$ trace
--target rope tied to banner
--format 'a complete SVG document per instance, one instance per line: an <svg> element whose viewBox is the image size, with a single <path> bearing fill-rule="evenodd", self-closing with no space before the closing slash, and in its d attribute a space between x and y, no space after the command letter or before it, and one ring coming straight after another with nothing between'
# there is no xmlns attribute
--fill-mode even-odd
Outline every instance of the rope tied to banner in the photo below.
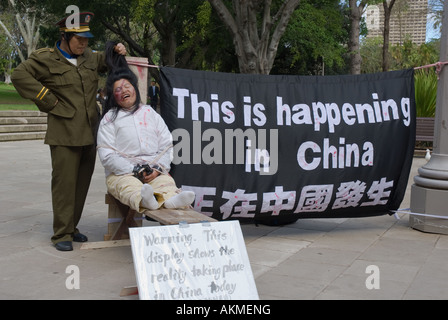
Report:
<svg viewBox="0 0 448 320"><path fill-rule="evenodd" d="M418 67L415 67L414 70L426 69L434 67L436 67L436 74L438 75L438 79L440 79L440 73L445 65L448 64L448 61L442 62L439 61L439 62ZM162 66L153 65L137 62L132 61L128 61L128 64L131 65L150 68L155 68L160 69L161 67Z"/></svg>
<svg viewBox="0 0 448 320"><path fill-rule="evenodd" d="M394 217L398 220L401 220L397 213L402 213L407 214L411 216L413 216L414 220L413 224L415 225L413 226L419 225L423 225L428 226L445 229L448 229L448 227L446 224L438 223L437 224L437 220L429 220L431 221L421 219L420 217L432 218L437 219L448 219L448 216L444 216L429 214L412 212L409 207L406 209L391 210L391 213L394 213Z"/></svg>
<svg viewBox="0 0 448 320"><path fill-rule="evenodd" d="M443 68L447 63L448 65L448 61L442 62L441 63L440 61L435 63L423 66L417 67L414 68L414 70L426 69L429 68L434 67L436 68L436 72L438 80L440 80L440 74Z"/></svg>
<svg viewBox="0 0 448 320"><path fill-rule="evenodd" d="M132 61L128 61L128 64L131 65L138 66L142 67L155 68L159 69L161 67L159 66L153 65L137 62Z"/></svg>
<svg viewBox="0 0 448 320"><path fill-rule="evenodd" d="M421 213L412 212L410 208L407 208L405 209L391 210L390 212L394 213L396 218L399 219L399 217L395 214L400 213L402 213L415 216L421 216L430 218L447 219L448 219L448 216L435 215L431 214Z"/></svg>

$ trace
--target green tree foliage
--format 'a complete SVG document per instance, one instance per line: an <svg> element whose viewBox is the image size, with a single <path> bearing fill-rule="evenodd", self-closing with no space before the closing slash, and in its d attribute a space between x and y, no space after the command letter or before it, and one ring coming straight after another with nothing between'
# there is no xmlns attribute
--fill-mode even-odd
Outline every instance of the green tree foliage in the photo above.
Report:
<svg viewBox="0 0 448 320"><path fill-rule="evenodd" d="M438 61L439 57L439 52L440 40L435 40L421 45L417 45L406 39L402 45L395 45L390 48L391 62L391 66L390 70L395 70L413 68L428 65ZM363 59L362 66L362 72L367 73L382 72L381 63L382 63L381 50L383 41L381 37L376 38L364 39L361 49L361 54Z"/></svg>
<svg viewBox="0 0 448 320"><path fill-rule="evenodd" d="M107 39L124 42L130 55L147 57L150 64L173 66L181 68L227 72L241 72L233 38L210 1L198 0L79 0L75 2L81 11L90 11L96 13L91 25L95 38L89 43L92 48L102 50ZM347 1L333 0L301 0L288 23L287 28L279 43L271 74L329 75L334 74L345 74L349 72L348 46L350 25L347 6ZM59 31L55 24L66 15L66 7L73 4L73 0L44 1L32 0L17 1L19 10L33 9L43 21L40 31L40 40L39 47L52 47L59 38ZM403 69L436 62L438 58L438 41L419 46L406 41L401 47L393 46L389 49L392 58L390 70ZM361 47L362 61L362 72L381 72L381 54L382 40L364 40ZM277 0L270 2L271 13L276 13L284 1ZM0 7L4 10L9 7L9 0L0 0ZM232 11L232 0L223 0L227 7ZM151 69L152 77L157 78L157 69ZM13 68L19 61L16 53L13 62ZM257 11L257 22L259 17L262 13ZM262 29L262 23L257 26Z"/></svg>
<svg viewBox="0 0 448 320"><path fill-rule="evenodd" d="M438 61L439 57L439 41L434 41L420 45L420 46L413 43L409 40L405 40L402 46L396 45L391 48L391 54L393 59L392 64L394 69L403 69L427 65Z"/></svg>
<svg viewBox="0 0 448 320"><path fill-rule="evenodd" d="M302 0L299 6L295 11L292 18L282 39L276 61L273 69L273 73L282 74L332 74L339 73L344 70L346 62L344 58L346 55L346 46L343 45L348 42L348 22L343 13L343 8L339 0L320 0L316 1L308 0Z"/></svg>
<svg viewBox="0 0 448 320"><path fill-rule="evenodd" d="M224 65L219 61L228 61L228 53L223 49L232 45L230 38L222 32L224 28L217 18L208 1L198 0L185 1L181 0L98 0L94 1L80 0L77 4L81 11L90 11L96 14L91 24L95 39L91 46L101 50L107 40L114 40L124 42L132 56L147 57L150 64L193 69L209 68ZM70 5L71 0L60 0L49 5L49 11L55 15L64 16L66 6ZM153 77L157 79L158 74L156 69L149 69ZM54 34L54 26L49 26L47 34ZM55 37L53 36L49 44L54 43Z"/></svg>
<svg viewBox="0 0 448 320"><path fill-rule="evenodd" d="M360 51L362 59L362 73L370 73L381 72L382 64L382 49L383 37L376 37L374 38L367 38L363 39Z"/></svg>

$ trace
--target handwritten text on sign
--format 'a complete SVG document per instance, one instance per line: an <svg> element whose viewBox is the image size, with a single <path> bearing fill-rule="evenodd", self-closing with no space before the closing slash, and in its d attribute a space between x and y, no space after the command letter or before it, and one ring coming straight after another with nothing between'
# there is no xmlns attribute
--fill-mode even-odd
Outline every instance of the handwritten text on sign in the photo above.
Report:
<svg viewBox="0 0 448 320"><path fill-rule="evenodd" d="M130 232L132 248L140 298L145 299L187 300L192 299L259 299L256 289L240 226L238 221L228 221L208 224L192 224L185 227L179 225L141 228L131 228Z"/></svg>

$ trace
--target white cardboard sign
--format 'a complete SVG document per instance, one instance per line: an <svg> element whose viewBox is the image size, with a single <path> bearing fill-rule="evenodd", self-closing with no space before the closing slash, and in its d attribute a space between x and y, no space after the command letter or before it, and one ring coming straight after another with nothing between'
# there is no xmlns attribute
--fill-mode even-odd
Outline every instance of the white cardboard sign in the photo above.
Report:
<svg viewBox="0 0 448 320"><path fill-rule="evenodd" d="M237 300L255 300L259 299L245 245L240 226L238 221L223 221L225 222L203 223L154 227L130 228L130 236L135 269L140 299L151 300L197 300L214 299Z"/></svg>

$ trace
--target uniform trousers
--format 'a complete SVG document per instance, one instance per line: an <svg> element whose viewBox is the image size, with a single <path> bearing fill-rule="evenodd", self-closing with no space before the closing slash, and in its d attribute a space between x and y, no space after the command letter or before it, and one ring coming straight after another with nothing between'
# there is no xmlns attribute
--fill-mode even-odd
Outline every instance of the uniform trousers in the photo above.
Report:
<svg viewBox="0 0 448 320"><path fill-rule="evenodd" d="M106 179L107 191L115 198L132 209L140 213L148 209L141 206L142 196L141 191L143 183L132 175L118 175L110 174ZM153 188L155 197L159 205L159 209L163 205L165 201L179 193L179 191L173 178L167 174L161 174L148 183Z"/></svg>
<svg viewBox="0 0 448 320"><path fill-rule="evenodd" d="M53 228L54 234L51 239L54 244L63 241L73 241L73 235L79 232L77 226L81 218L95 165L96 155L96 149L95 145L81 146L77 147L61 146L50 145L52 164L52 180L51 185L52 193L53 215Z"/></svg>

